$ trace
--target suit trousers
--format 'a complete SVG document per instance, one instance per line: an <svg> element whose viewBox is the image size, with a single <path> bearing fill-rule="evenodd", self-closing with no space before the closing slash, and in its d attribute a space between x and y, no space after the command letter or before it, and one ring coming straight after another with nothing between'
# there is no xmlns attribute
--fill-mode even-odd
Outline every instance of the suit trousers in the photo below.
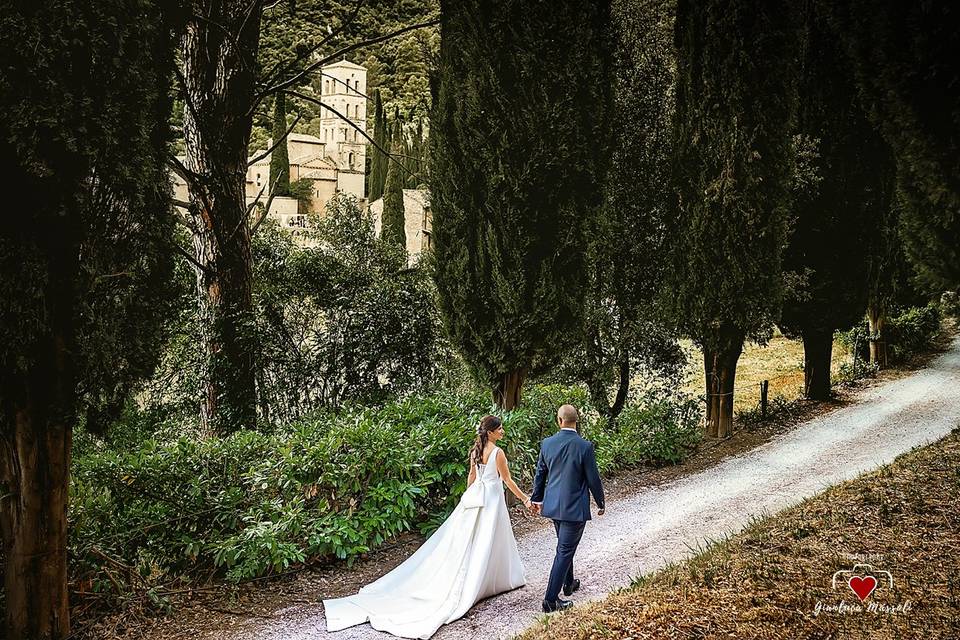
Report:
<svg viewBox="0 0 960 640"><path fill-rule="evenodd" d="M555 602L558 598L562 587L571 585L573 578L573 558L587 522L580 521L553 520L558 540L557 548L544 599L548 602Z"/></svg>

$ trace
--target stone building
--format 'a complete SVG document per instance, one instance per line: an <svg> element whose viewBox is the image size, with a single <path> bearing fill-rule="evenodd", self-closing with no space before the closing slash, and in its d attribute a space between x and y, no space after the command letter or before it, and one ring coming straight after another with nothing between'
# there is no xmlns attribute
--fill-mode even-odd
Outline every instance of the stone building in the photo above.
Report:
<svg viewBox="0 0 960 640"><path fill-rule="evenodd" d="M424 189L403 189L406 246L408 257L408 264L415 265L431 247L431 231L432 217L429 201L429 192ZM379 238L382 225L383 197L370 204L370 210L373 217L375 232Z"/></svg>
<svg viewBox="0 0 960 640"><path fill-rule="evenodd" d="M290 182L306 179L312 180L311 209L316 212L323 212L327 203L335 193L342 192L353 194L363 203L365 198L366 139L354 128L340 118L337 113L347 118L357 127L366 132L366 68L345 60L322 67L320 74L321 100L338 113L323 108L320 121L321 136L296 133L289 134L287 142L290 165ZM246 178L245 193L248 205L260 197L260 202L266 204L271 183L270 172L270 153L248 166ZM278 197L273 200L269 214L295 233L307 226L307 217L298 210L298 203L294 198ZM175 199L188 200L186 185L179 176L173 174ZM257 149L251 156L251 161L264 154L274 144L271 138L266 149Z"/></svg>

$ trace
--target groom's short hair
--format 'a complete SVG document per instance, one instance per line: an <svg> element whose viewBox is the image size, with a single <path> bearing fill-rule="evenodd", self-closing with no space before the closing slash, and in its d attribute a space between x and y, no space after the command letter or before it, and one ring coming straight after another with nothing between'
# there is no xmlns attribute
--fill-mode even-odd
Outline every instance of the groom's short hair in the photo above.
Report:
<svg viewBox="0 0 960 640"><path fill-rule="evenodd" d="M574 423L578 423L578 413L576 408L572 405L568 404L564 404L558 409L557 416L563 422Z"/></svg>

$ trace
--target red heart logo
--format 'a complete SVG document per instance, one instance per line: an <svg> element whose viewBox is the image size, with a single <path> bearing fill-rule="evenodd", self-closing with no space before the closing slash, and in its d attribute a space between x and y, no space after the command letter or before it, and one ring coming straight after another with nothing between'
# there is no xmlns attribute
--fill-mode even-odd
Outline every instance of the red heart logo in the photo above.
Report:
<svg viewBox="0 0 960 640"><path fill-rule="evenodd" d="M864 577L854 576L850 578L850 579L848 584L862 602L866 600L875 589L877 585L877 581L875 577L871 576Z"/></svg>

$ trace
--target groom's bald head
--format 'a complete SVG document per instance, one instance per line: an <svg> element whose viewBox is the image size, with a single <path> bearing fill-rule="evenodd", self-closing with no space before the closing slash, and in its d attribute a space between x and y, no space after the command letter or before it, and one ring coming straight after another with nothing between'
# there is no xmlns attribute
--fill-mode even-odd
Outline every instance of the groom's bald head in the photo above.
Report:
<svg viewBox="0 0 960 640"><path fill-rule="evenodd" d="M576 408L572 405L568 404L564 404L558 409L557 416L561 423L561 427L570 427L576 425L578 421L578 413Z"/></svg>

